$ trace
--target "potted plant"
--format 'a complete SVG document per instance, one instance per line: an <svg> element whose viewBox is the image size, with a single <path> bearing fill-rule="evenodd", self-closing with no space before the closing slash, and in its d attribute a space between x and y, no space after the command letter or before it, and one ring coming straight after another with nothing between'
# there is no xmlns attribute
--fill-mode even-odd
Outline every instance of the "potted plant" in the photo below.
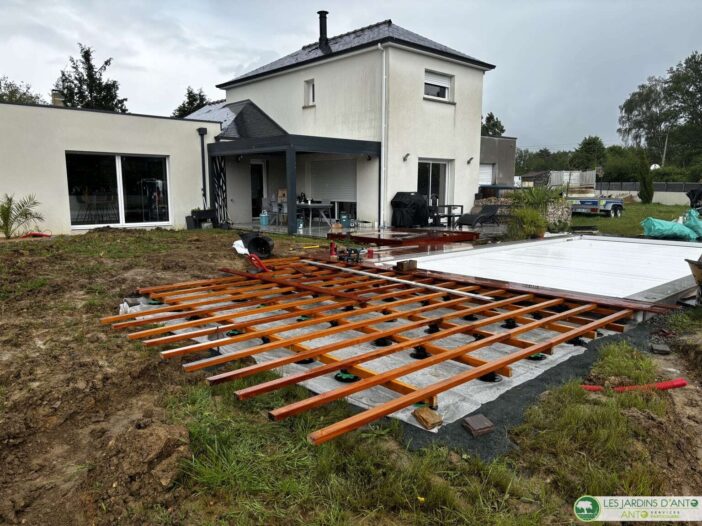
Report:
<svg viewBox="0 0 702 526"><path fill-rule="evenodd" d="M546 219L537 209L525 207L526 208L518 208L514 210L511 216L507 234L510 239L515 240L524 239L543 238L548 226Z"/></svg>

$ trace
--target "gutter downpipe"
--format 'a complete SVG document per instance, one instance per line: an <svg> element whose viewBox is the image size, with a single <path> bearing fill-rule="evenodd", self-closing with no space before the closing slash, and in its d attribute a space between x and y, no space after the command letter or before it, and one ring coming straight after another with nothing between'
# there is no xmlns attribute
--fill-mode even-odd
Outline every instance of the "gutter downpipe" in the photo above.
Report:
<svg viewBox="0 0 702 526"><path fill-rule="evenodd" d="M387 136L387 106L386 102L387 96L387 85L386 78L387 74L386 67L386 51L383 45L379 43L377 48L381 51L382 67L381 90L381 145L379 189L379 225L381 228L385 226L385 207L386 201L385 196L386 192L387 174L386 146Z"/></svg>
<svg viewBox="0 0 702 526"><path fill-rule="evenodd" d="M197 131L200 137L201 161L202 181L202 188L203 210L207 210L206 183L206 166L205 143L205 136L207 133L207 128L202 127L197 129Z"/></svg>

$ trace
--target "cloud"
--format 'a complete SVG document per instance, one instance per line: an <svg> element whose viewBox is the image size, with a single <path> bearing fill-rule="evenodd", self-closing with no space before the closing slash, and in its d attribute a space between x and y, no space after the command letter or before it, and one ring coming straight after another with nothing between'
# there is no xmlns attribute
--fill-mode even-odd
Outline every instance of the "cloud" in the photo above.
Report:
<svg viewBox="0 0 702 526"><path fill-rule="evenodd" d="M702 1L613 0L445 1L432 4L430 10L425 0L359 0L355 2L326 0L330 34L338 34L388 18L401 26L497 65L497 69L486 74L483 112L493 111L523 146L569 148L588 134L598 134L608 143L617 142L618 105L649 75L665 73L665 69L700 47L698 23L702 18ZM215 85L285 55L316 39L318 1L261 0L254 2L223 0L152 2L126 0L119 2L97 2L90 0L3 0L0 4L0 74L29 84L46 95L71 55L77 56L77 41L94 47L98 59L115 58L107 75L118 80L131 112L168 114L179 104L187 86L200 87L212 98L224 97Z"/></svg>

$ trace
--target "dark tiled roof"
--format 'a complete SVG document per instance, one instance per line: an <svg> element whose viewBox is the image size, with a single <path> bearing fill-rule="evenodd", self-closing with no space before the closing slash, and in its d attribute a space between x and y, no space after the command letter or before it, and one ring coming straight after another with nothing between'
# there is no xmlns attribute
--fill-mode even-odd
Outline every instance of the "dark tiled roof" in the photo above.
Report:
<svg viewBox="0 0 702 526"><path fill-rule="evenodd" d="M213 102L185 117L187 119L201 119L205 118L221 122L223 131L216 138L223 139L255 138L286 135L287 132L253 102L248 99L231 103L220 101Z"/></svg>
<svg viewBox="0 0 702 526"><path fill-rule="evenodd" d="M492 70L494 66L436 42L432 40L393 24L391 20L381 22L330 38L329 43L332 53L324 54L316 42L302 47L302 49L217 86L223 88L278 71L345 53L358 49L386 42L392 42L434 53L467 63Z"/></svg>

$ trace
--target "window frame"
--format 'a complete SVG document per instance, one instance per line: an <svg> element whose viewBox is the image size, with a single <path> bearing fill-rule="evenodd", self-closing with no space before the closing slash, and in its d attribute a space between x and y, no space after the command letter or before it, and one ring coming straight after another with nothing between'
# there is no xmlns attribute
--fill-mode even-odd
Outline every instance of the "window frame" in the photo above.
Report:
<svg viewBox="0 0 702 526"><path fill-rule="evenodd" d="M454 76L449 74L444 73L428 69L424 69L424 79L422 89L423 98L431 100L454 103ZM446 89L446 97L435 96L426 94L426 86L428 85ZM427 74L447 78L446 86L439 84L427 81Z"/></svg>
<svg viewBox="0 0 702 526"><path fill-rule="evenodd" d="M304 80L304 93L303 108L307 108L316 106L316 95L315 78Z"/></svg>
<svg viewBox="0 0 702 526"><path fill-rule="evenodd" d="M101 223L81 225L76 225L72 224L70 205L68 210L69 218L69 222L71 230L88 230L108 226L112 228L133 228L159 226L174 226L172 199L170 169L170 156L159 154L127 153L121 152L121 153L97 151L85 151L65 150L64 157L69 154L76 155L94 155L111 156L115 158L117 183L117 199L119 223ZM124 205L122 165L122 156L127 157L152 157L164 159L165 163L166 183L168 202L169 220L156 222L125 223L126 215ZM68 183L68 167L66 163L65 179ZM68 195L70 201L70 187Z"/></svg>

